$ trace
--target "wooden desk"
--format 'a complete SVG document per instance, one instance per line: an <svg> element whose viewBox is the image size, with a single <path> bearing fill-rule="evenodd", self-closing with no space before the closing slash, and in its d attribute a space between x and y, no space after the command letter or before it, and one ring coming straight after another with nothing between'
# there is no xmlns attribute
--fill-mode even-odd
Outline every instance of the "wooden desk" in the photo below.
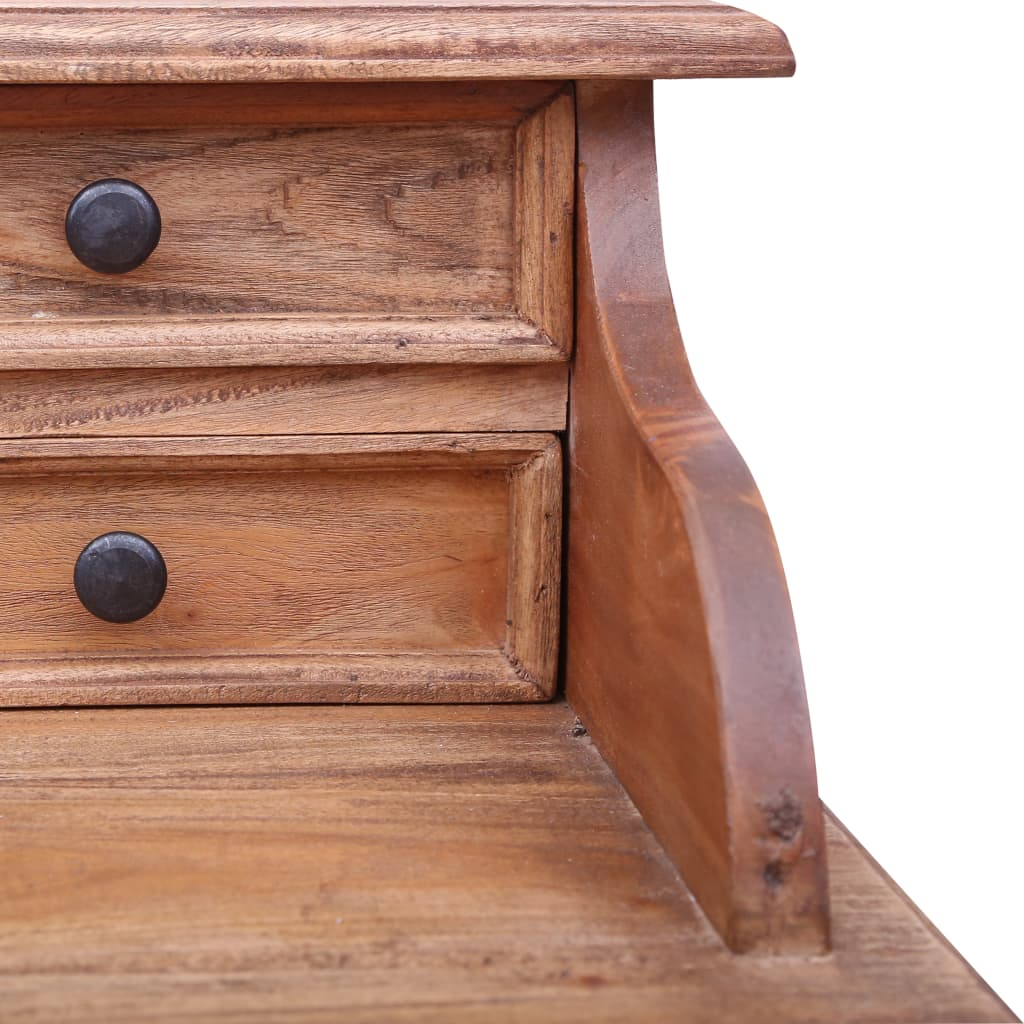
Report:
<svg viewBox="0 0 1024 1024"><path fill-rule="evenodd" d="M677 329L661 249L652 113L652 78L790 75L795 64L784 34L755 16L707 2L488 2L71 4L26 1L0 13L0 501L0 700L14 794L4 885L20 921L3 950L15 1012L28 1019L333 1018L342 1007L367 1019L732 1019L1009 1019L1008 1014L826 816L818 799L802 672L785 581L766 512L743 461L698 392Z"/></svg>

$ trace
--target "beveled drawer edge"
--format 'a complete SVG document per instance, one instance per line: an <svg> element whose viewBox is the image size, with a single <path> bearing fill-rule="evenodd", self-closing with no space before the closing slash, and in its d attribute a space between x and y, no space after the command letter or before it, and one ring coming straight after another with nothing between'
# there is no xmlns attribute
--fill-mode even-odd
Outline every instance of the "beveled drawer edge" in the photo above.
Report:
<svg viewBox="0 0 1024 1024"><path fill-rule="evenodd" d="M462 703L529 702L546 700L551 694L530 680L521 677L507 657L497 651L482 651L471 654L424 652L394 654L300 655L293 654L246 656L207 654L172 656L79 657L64 660L41 657L6 657L0 668L0 707L119 705L269 703Z"/></svg>
<svg viewBox="0 0 1024 1024"><path fill-rule="evenodd" d="M522 433L442 433L303 435L274 434L247 436L209 435L205 436L90 438L19 438L0 441L0 474L29 472L36 468L52 473L56 461L66 463L56 467L68 472L77 461L79 471L86 471L85 462L99 460L125 471L140 459L194 460L208 466L214 458L225 459L224 466L245 466L244 456L261 463L270 457L305 458L345 457L348 465L362 457L366 465L379 465L383 457L393 465L422 465L453 456L464 456L473 466L510 467L559 448L557 439L548 433L526 432Z"/></svg>
<svg viewBox="0 0 1024 1024"><path fill-rule="evenodd" d="M528 319L513 314L493 317L451 316L425 318L313 317L246 317L194 318L68 319L0 321L0 369L64 369L214 366L398 364L498 364L566 362L569 352Z"/></svg>

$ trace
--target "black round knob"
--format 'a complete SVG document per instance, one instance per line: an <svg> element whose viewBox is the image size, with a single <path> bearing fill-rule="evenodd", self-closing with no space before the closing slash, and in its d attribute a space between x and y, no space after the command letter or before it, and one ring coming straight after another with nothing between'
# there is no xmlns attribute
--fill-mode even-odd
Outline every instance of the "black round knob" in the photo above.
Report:
<svg viewBox="0 0 1024 1024"><path fill-rule="evenodd" d="M72 201L66 214L65 229L67 241L77 259L91 269L102 273L117 274L128 272L140 266L156 248L161 235L161 220L158 207L148 192L133 182L121 179L111 178L97 181L85 187Z"/></svg>
<svg viewBox="0 0 1024 1024"><path fill-rule="evenodd" d="M158 549L142 536L128 532L110 532L91 541L79 555L74 571L74 583L77 595L85 608L98 618L117 623L127 623L143 618L158 606L164 595L167 583L166 565Z"/></svg>

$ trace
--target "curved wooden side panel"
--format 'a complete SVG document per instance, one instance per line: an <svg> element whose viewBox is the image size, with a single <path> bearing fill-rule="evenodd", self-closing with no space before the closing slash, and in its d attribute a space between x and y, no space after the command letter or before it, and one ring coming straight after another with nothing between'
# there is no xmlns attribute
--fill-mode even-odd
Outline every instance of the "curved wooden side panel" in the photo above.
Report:
<svg viewBox="0 0 1024 1024"><path fill-rule="evenodd" d="M728 945L736 951L815 953L828 948L828 906L823 829L801 666L789 598L770 523L750 472L695 385L680 338L663 259L656 176L651 83L586 83L577 86L579 143L578 334L570 404L567 689L570 701Z"/></svg>

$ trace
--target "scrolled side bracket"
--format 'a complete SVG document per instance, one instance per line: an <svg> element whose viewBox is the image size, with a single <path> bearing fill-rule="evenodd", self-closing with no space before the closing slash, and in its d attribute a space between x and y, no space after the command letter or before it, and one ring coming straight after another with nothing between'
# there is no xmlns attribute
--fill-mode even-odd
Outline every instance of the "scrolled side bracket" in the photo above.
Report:
<svg viewBox="0 0 1024 1024"><path fill-rule="evenodd" d="M570 408L566 669L568 699L729 947L738 952L814 954L829 948L829 924L824 839L802 670L787 588L768 516L747 467L696 387L680 337L663 258L654 143L651 82L579 82L577 86L578 163L577 340Z"/></svg>

